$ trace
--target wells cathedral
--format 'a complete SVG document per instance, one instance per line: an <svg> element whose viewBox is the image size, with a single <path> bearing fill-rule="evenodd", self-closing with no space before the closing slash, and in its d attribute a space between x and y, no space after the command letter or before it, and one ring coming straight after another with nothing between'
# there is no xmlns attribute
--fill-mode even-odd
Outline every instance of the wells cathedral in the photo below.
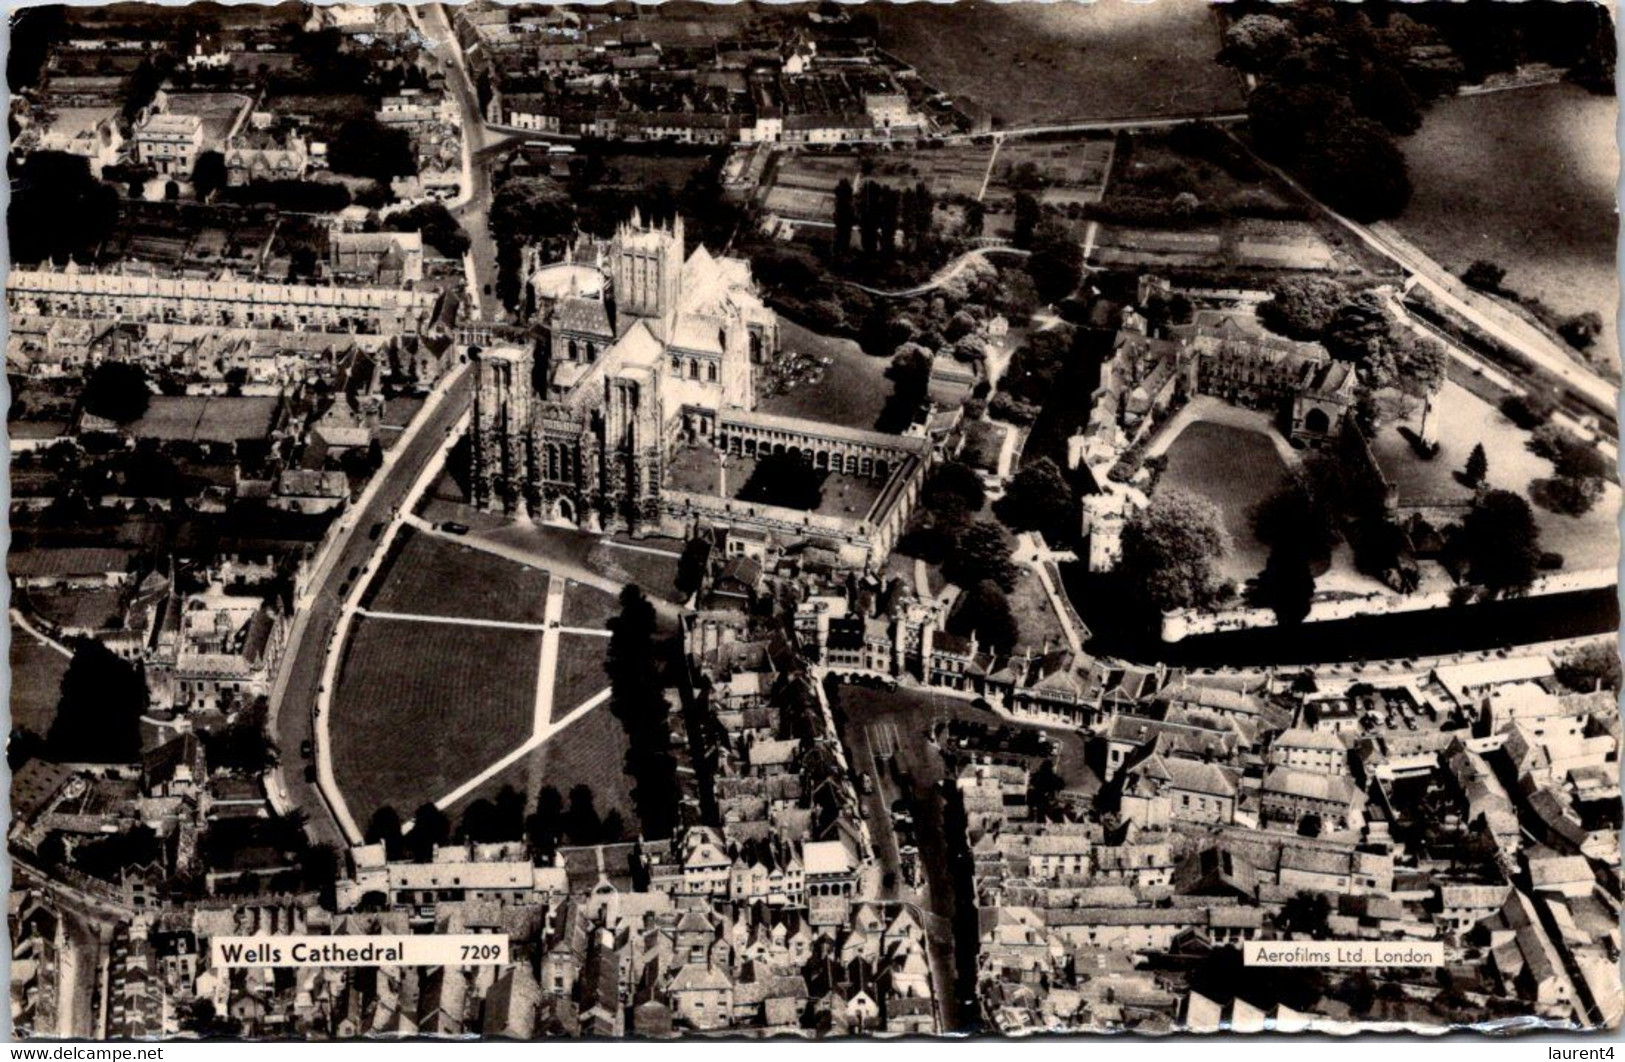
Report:
<svg viewBox="0 0 1625 1062"><path fill-rule="evenodd" d="M607 242L588 241L563 262L543 267L529 275L538 315L548 330L545 379L538 377L533 352L510 346L478 354L474 442L476 503L484 507L574 523L597 531L636 527L657 523L663 461L673 445L707 439L715 432L719 409L755 407L753 366L777 351L777 318L757 297L746 261L712 256L701 244L685 262L682 218L668 226L644 225L637 214Z"/></svg>
<svg viewBox="0 0 1625 1062"><path fill-rule="evenodd" d="M526 262L529 291L547 338L535 349L498 345L474 351L478 391L473 426L473 500L483 508L591 530L680 533L697 518L789 538L828 535L856 558L874 559L888 552L915 497L930 451L924 440L757 412L756 368L779 353L778 317L759 298L746 260L712 255L702 244L684 259L684 221L646 225L637 213L608 240L581 239L561 263ZM791 451L824 472L858 476L884 485L883 504L848 517L790 511L672 490L666 486L666 464L682 446L745 457Z"/></svg>

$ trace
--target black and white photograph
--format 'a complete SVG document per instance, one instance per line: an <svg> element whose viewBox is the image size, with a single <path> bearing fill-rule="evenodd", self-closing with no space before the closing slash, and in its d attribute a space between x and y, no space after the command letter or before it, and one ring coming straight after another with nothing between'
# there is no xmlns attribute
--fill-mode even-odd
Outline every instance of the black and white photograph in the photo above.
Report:
<svg viewBox="0 0 1625 1062"><path fill-rule="evenodd" d="M1617 1036L1623 1018L1616 8L1589 0L1166 0L726 3L10 4L6 224L9 1041L242 1042L548 1041L1058 1039L1123 1054L1168 1035L1286 1047L1287 1034L1507 1037Z"/></svg>

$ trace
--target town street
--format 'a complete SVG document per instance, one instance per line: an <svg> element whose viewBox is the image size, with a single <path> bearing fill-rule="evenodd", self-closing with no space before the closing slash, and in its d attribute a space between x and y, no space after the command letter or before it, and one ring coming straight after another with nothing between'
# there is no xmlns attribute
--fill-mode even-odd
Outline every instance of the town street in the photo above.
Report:
<svg viewBox="0 0 1625 1062"><path fill-rule="evenodd" d="M410 487L444 445L453 427L469 410L473 386L467 366L456 366L392 449L362 495L333 532L335 536L312 575L308 593L296 606L294 620L271 698L271 728L282 758L271 780L273 797L282 809L299 809L306 817L310 834L318 842L341 843L343 839L330 809L315 785L305 781L301 744L313 739L311 707L316 703L324 661L336 627L350 574L366 564L376 545L369 531L374 525L387 523L405 500Z"/></svg>
<svg viewBox="0 0 1625 1062"><path fill-rule="evenodd" d="M490 321L503 319L503 310L494 297L496 276L496 249L489 230L489 212L492 196L488 162L512 137L504 133L489 131L479 107L478 97L455 34L442 4L406 7L435 54L447 69L447 83L457 99L463 138L464 187L458 198L447 205L469 236L472 292L479 319Z"/></svg>

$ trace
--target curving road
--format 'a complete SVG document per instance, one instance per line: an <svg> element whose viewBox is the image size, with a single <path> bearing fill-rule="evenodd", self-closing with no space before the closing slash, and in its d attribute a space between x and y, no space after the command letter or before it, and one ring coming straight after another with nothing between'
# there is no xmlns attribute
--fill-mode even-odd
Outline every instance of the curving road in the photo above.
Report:
<svg viewBox="0 0 1625 1062"><path fill-rule="evenodd" d="M444 444L448 433L471 408L472 377L466 364L452 369L391 451L358 501L342 518L332 540L319 557L308 590L295 605L295 619L272 692L270 727L281 752L281 762L268 780L276 805L282 810L298 809L307 819L307 828L315 841L343 845L346 839L316 784L306 782L301 746L314 738L312 708L317 702L327 650L334 636L352 570L363 569L378 543L369 532L376 525L389 523L413 485Z"/></svg>
<svg viewBox="0 0 1625 1062"><path fill-rule="evenodd" d="M1025 258L1031 253L1027 250L1008 246L986 246L975 248L963 253L941 269L927 282L907 289L891 291L873 288L851 281L846 282L853 287L875 296L889 298L910 298L929 293L954 279L966 270L973 260L984 260L993 254L1002 254Z"/></svg>
<svg viewBox="0 0 1625 1062"><path fill-rule="evenodd" d="M489 287L494 294L497 273L495 245L489 229L489 210L493 194L487 162L513 138L487 126L479 107L477 93L443 4L407 5L406 9L430 47L447 71L447 83L458 103L463 144L463 178L461 195L447 205L470 237L470 279L477 318L488 321L500 320L504 313L499 302L485 291Z"/></svg>

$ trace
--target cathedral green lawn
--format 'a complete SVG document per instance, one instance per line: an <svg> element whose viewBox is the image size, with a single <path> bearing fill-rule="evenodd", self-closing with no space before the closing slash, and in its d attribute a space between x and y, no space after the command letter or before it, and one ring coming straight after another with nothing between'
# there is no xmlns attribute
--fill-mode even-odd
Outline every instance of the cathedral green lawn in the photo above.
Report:
<svg viewBox="0 0 1625 1062"><path fill-rule="evenodd" d="M601 816L617 808L631 832L639 827L631 795L633 782L623 769L628 745L621 725L610 712L607 703L597 707L546 741L542 746L491 779L447 810L454 822L468 804L479 798L493 799L507 785L525 794L527 810L534 808L538 794L545 785L555 787L567 801L572 787L584 784L593 790L595 807Z"/></svg>
<svg viewBox="0 0 1625 1062"><path fill-rule="evenodd" d="M570 581L566 587L562 626L600 630L607 629L609 619L619 614L621 607L616 596L598 588Z"/></svg>
<svg viewBox="0 0 1625 1062"><path fill-rule="evenodd" d="M547 572L454 542L406 528L393 546L385 568L372 587L365 607L370 611L535 623L543 622L549 576Z"/></svg>
<svg viewBox="0 0 1625 1062"><path fill-rule="evenodd" d="M554 723L563 718L589 698L608 686L610 679L603 668L610 640L600 635L560 634L551 717Z"/></svg>
<svg viewBox="0 0 1625 1062"><path fill-rule="evenodd" d="M406 818L422 803L439 798L527 740L531 733L541 633L449 624L358 618L346 646L332 700L330 725L335 775L357 822L365 824L376 809L388 804Z"/></svg>

